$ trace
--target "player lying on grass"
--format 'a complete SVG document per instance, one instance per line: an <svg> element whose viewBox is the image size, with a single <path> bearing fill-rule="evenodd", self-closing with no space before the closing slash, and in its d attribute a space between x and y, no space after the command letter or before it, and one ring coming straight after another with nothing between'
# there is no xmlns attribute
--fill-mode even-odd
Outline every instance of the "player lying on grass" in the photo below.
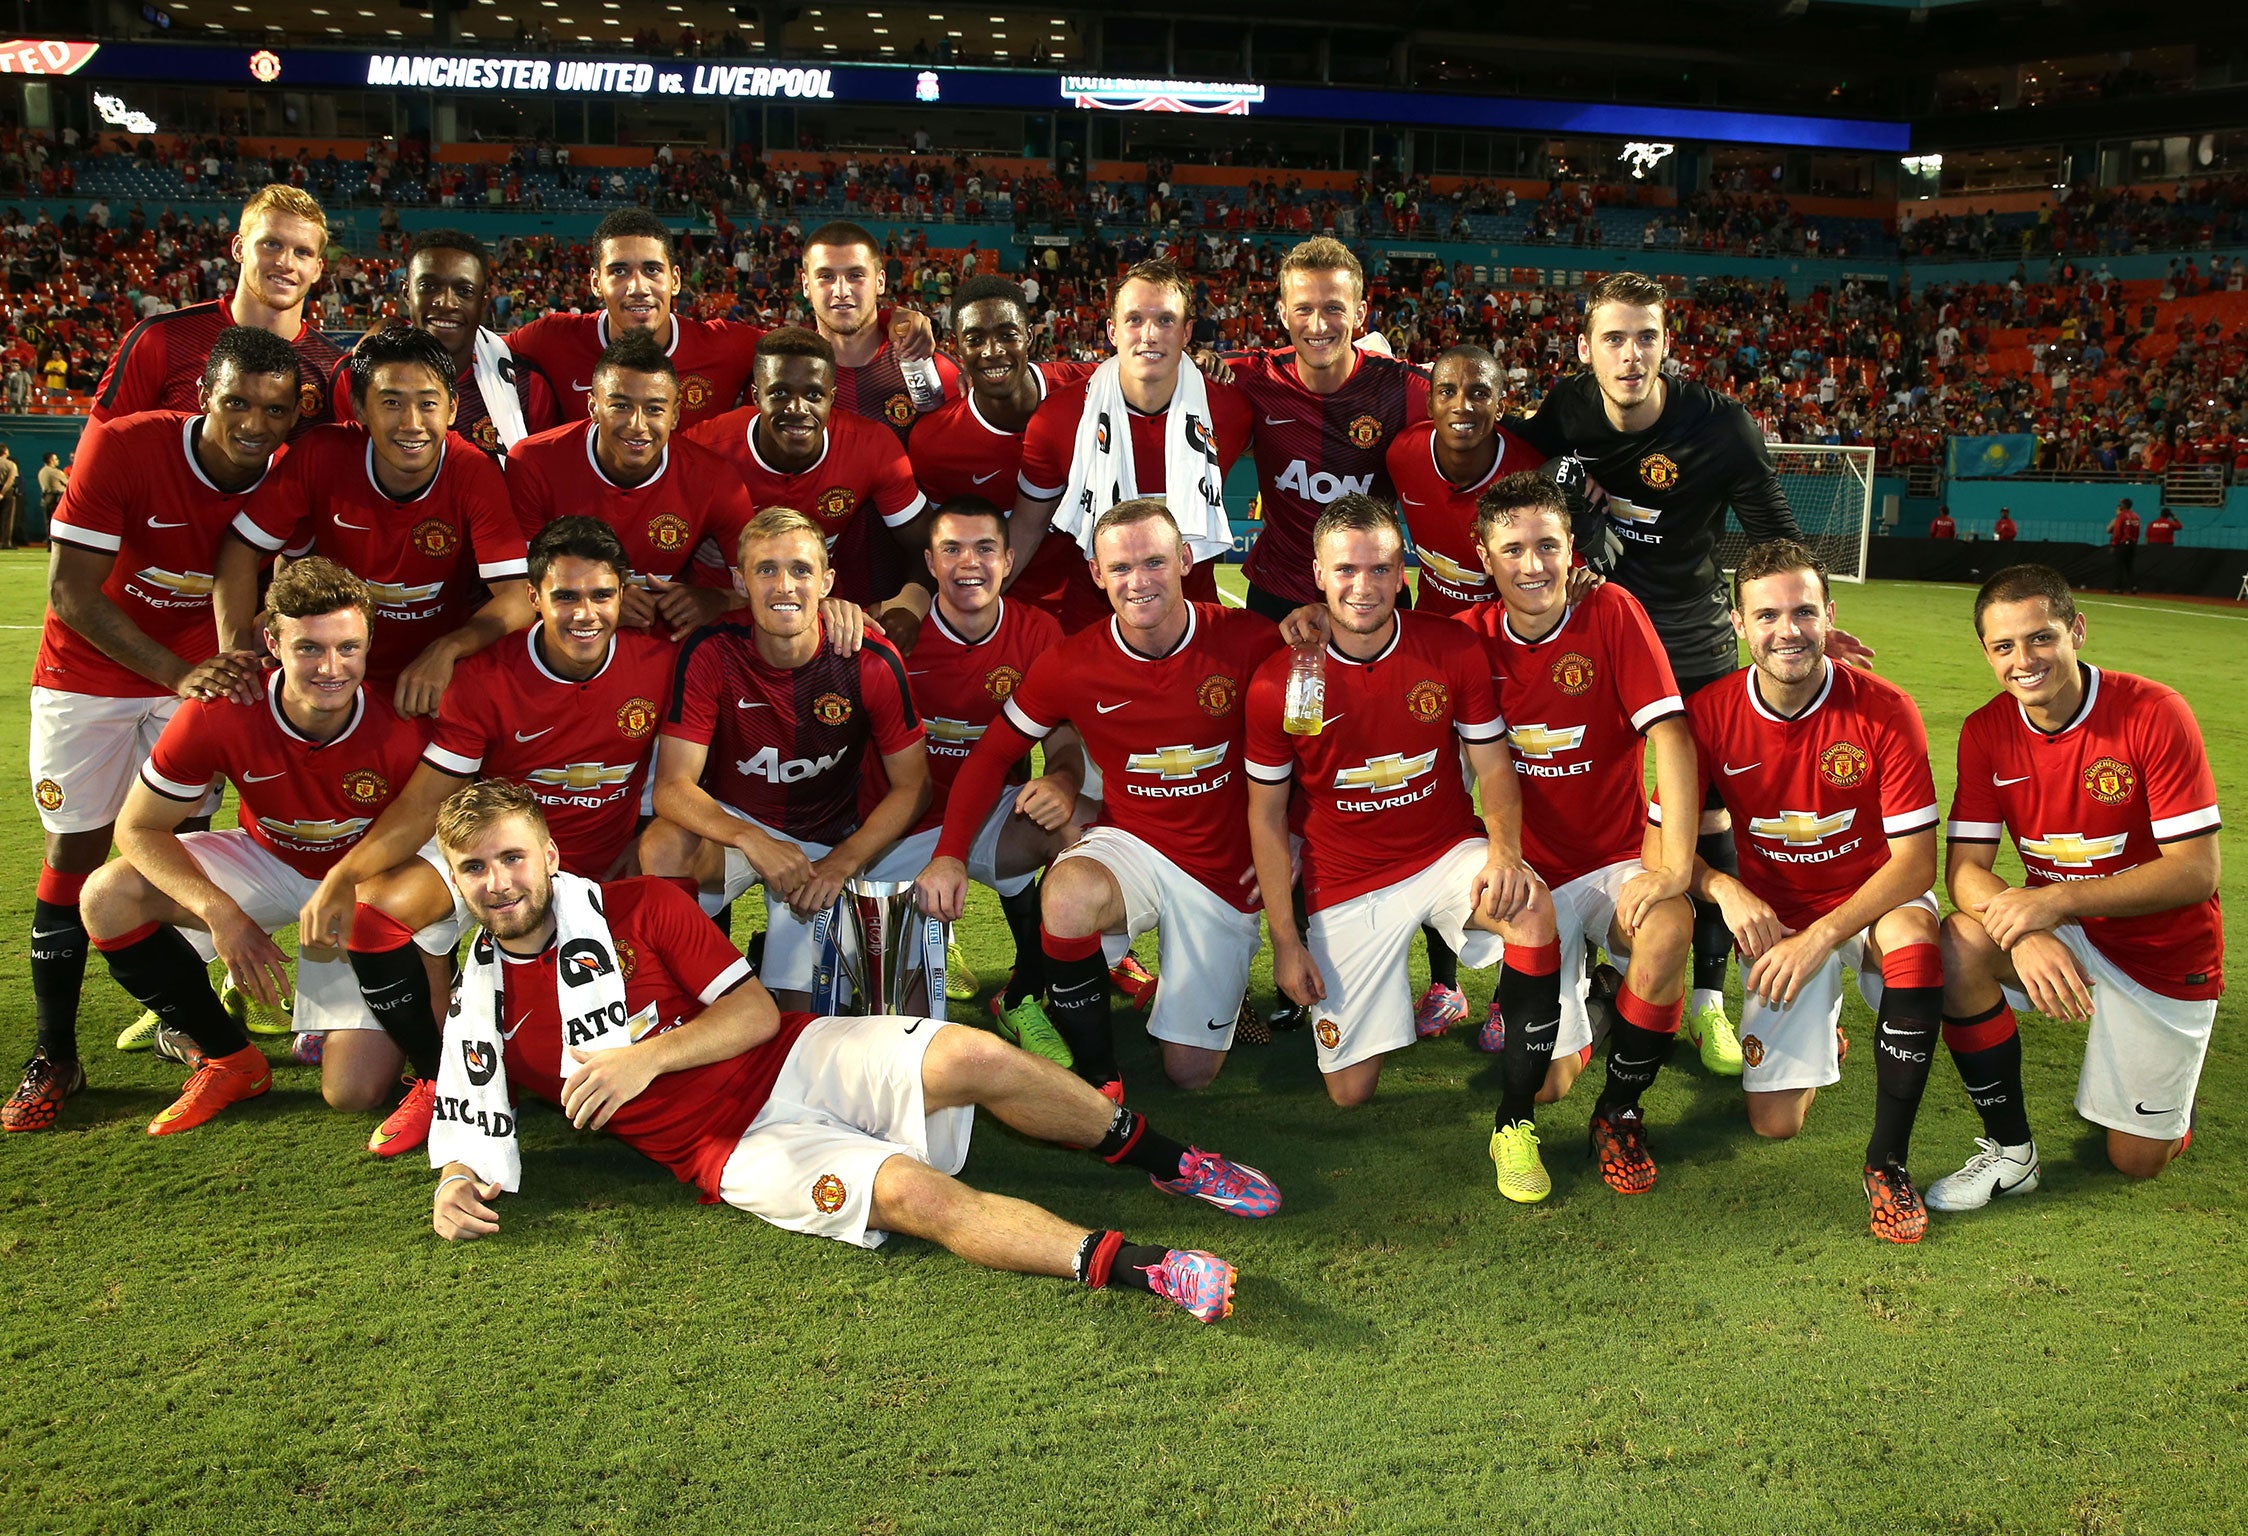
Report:
<svg viewBox="0 0 2248 1536"><path fill-rule="evenodd" d="M1640 603L1620 585L1605 583L1569 600L1572 541L1567 497L1546 475L1527 470L1502 477L1479 501L1475 536L1499 601L1465 607L1457 616L1484 639L1520 792L1523 853L1553 894L1563 972L1561 1029L1541 1100L1566 1094L1592 1047L1584 945L1601 944L1624 973L1615 997L1606 1081L1593 1112L1589 1139L1606 1181L1621 1193L1642 1193L1654 1184L1657 1170L1646 1146L1640 1101L1669 1057L1680 1025L1693 914L1685 893L1693 864L1695 827L1683 817L1656 830L1646 826L1644 750L1654 744L1657 792L1682 804L1698 784L1692 734L1664 651ZM1485 1027L1513 1043L1501 997Z"/></svg>
<svg viewBox="0 0 2248 1536"><path fill-rule="evenodd" d="M607 1130L703 1192L780 1227L874 1248L894 1232L925 1238L984 1266L1156 1292L1210 1322L1230 1312L1234 1267L1206 1253L1127 1243L1119 1230L1085 1230L1024 1201L983 1193L959 1182L978 1106L1026 1136L1089 1149L1108 1163L1144 1170L1160 1190L1201 1199L1241 1218L1274 1214L1281 1196L1260 1172L1170 1140L1060 1067L980 1031L920 1016L828 1017L781 1013L745 961L674 882L643 878L598 885L565 874L535 798L521 786L491 779L459 789L438 815L438 838L466 904L480 924L449 1018L430 1156L442 1173L433 1198L433 1227L448 1240L483 1238L500 1230L495 1201L520 1184L511 1092L557 1104L580 1130Z"/></svg>
<svg viewBox="0 0 2248 1536"><path fill-rule="evenodd" d="M2196 1087L2223 987L2218 798L2197 722L2180 695L2162 684L2081 661L2086 625L2061 574L2042 566L2011 566L1979 590L1973 611L1980 647L2003 692L1964 722L1947 837L1947 883L1958 910L1944 922L1944 1038L1987 1133L1967 1166L1932 1185L1926 1201L1934 1210L1968 1210L2036 1188L2040 1166L2026 1113L2016 1007L2090 1026L2076 1099L2077 1113L2106 1130L2109 1161L2132 1178L2155 1178L2190 1143ZM2025 869L2025 884L2013 887L1993 869L2001 837L2011 837Z"/></svg>
<svg viewBox="0 0 2248 1536"><path fill-rule="evenodd" d="M1734 878L1696 858L1692 889L1720 909L1744 961L1743 1078L1749 1123L1759 1136L1783 1139L1798 1133L1818 1088L1840 1080L1841 971L1848 965L1877 1016L1875 1115L1862 1175L1875 1235L1896 1243L1920 1240L1927 1216L1906 1169L1909 1140L1937 1040L1942 977L1933 882L1937 812L1924 727L1912 699L1892 683L1827 658L1834 612L1823 562L1800 542L1775 539L1748 549L1735 572L1732 623L1749 648L1751 667L1709 684L1687 699L1700 780L1685 815L1713 788L1729 813L1741 874ZM1658 822L1678 809L1659 804L1649 814Z"/></svg>
<svg viewBox="0 0 2248 1536"><path fill-rule="evenodd" d="M236 1101L264 1094L270 1086L268 1063L221 1006L182 927L205 930L236 984L256 1001L277 1006L289 992L284 956L270 935L294 922L324 875L364 834L413 771L423 736L364 685L373 602L363 582L326 559L309 556L276 577L267 594L266 646L280 665L253 704L222 698L186 701L165 728L118 818L119 855L88 880L82 904L88 933L120 986L193 1044L192 1073L179 1099L149 1123L152 1136L191 1130ZM299 946L296 1021L303 1029L332 1031L322 1061L323 1094L334 1107L363 1111L379 1103L396 1081L398 1052L364 1008L343 955L310 942ZM220 776L235 784L240 826L222 831L178 832Z"/></svg>

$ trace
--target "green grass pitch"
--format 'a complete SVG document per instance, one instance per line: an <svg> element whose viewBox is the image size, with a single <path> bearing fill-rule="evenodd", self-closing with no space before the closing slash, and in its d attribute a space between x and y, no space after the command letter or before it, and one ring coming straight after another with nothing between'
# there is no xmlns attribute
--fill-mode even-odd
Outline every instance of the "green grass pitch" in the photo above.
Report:
<svg viewBox="0 0 2248 1536"><path fill-rule="evenodd" d="M1484 1149L1495 1074L1459 1035L1402 1056L1372 1106L1346 1116L1326 1104L1304 1035L1239 1054L1208 1093L1171 1093L1123 1011L1126 1077L1157 1122L1271 1171L1289 1202L1277 1220L1240 1224L1079 1157L981 1128L967 1177L1085 1221L1228 1256L1244 1275L1233 1320L1208 1328L1148 1299L982 1272L911 1240L874 1255L783 1234L716 1208L619 1145L528 1117L525 1193L505 1202L499 1239L452 1248L431 1235L427 1167L366 1156L367 1121L326 1111L312 1070L280 1065L274 1093L185 1138L152 1142L141 1127L176 1091L178 1069L107 1048L133 1010L94 960L83 1024L92 1082L55 1133L0 1141L0 1279L10 1310L0 1402L0 1528L24 1532L1004 1532L1144 1530L1375 1532L2216 1532L2237 1530L2248 1479L2248 1257L2243 1248L2243 1006L2226 1002L2204 1076L2196 1147L2160 1182L2127 1187L2070 1109L2082 1031L2036 1018L2026 1028L2029 1097L2047 1166L2044 1191L1971 1217L1938 1218L1917 1249L1872 1241L1855 1175L1870 1114L1872 1066L1862 1046L1794 1143L1760 1144L1745 1131L1736 1085L1676 1066L1647 1101L1663 1182L1643 1199L1612 1196L1581 1152L1597 1071L1542 1118L1555 1195L1532 1209L1499 1200ZM2105 599L2089 605L2091 658L2179 685L2197 709L2226 799L2248 782L2248 618L2237 610ZM1840 616L1923 705L1947 798L1957 722L1992 691L1971 644L1964 588L1883 584L1840 588ZM1937 1064L1913 1159L1924 1183L1961 1162L1977 1126L1948 1060ZM0 667L22 684L36 643L43 566L0 555ZM7 931L26 933L39 831L20 789L0 831ZM0 960L8 1070L30 1046L22 938ZM988 986L1004 976L1003 929L986 892L967 949ZM6 759L24 761L22 709L0 726ZM2227 880L2237 965L2245 890Z"/></svg>

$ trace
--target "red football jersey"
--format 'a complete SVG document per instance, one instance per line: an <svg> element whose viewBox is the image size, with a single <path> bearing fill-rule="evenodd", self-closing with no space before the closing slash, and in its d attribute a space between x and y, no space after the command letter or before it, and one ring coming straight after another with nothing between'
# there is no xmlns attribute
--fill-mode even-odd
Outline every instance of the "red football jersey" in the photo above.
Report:
<svg viewBox="0 0 2248 1536"><path fill-rule="evenodd" d="M1490 472L1470 486L1453 486L1438 467L1434 455L1436 423L1423 421L1408 427L1388 449L1386 464L1419 565L1420 577L1414 596L1415 611L1449 616L1497 600L1496 588L1482 563L1476 537L1476 504L1482 494L1502 476L1541 466L1546 460L1533 446L1501 428L1496 431L1499 450Z"/></svg>
<svg viewBox="0 0 2248 1536"><path fill-rule="evenodd" d="M230 293L226 298L192 305L143 319L126 335L99 383L89 419L97 423L152 410L199 412L198 391L209 355L220 333L233 324ZM300 362L299 415L291 440L334 419L330 380L343 353L307 320L290 343Z"/></svg>
<svg viewBox="0 0 2248 1536"><path fill-rule="evenodd" d="M981 641L964 640L935 607L923 620L906 671L916 709L926 731L932 801L913 832L940 825L956 772L1037 659L1061 641L1060 625L1049 615L1010 596L1002 599L999 621ZM1026 780L1027 770L1019 771L1011 782Z"/></svg>
<svg viewBox="0 0 2248 1536"><path fill-rule="evenodd" d="M1501 603L1488 602L1455 616L1481 637L1491 666L1523 802L1524 857L1552 889L1615 862L1641 857L1645 822L1644 733L1658 722L1686 713L1666 655L1641 604L1619 586L1606 583L1585 595L1554 630L1534 643L1516 637Z"/></svg>
<svg viewBox="0 0 2248 1536"><path fill-rule="evenodd" d="M112 556L113 564L101 590L142 632L192 665L217 653L211 596L217 549L235 515L272 470L243 492L222 492L206 478L194 454L202 416L170 411L152 411L89 426L82 436L67 489L49 529L52 542ZM168 691L107 656L49 610L45 617L32 681L36 687L104 697L156 697Z"/></svg>
<svg viewBox="0 0 2248 1536"><path fill-rule="evenodd" d="M1263 783L1284 784L1294 777L1303 808L1302 882L1307 910L1316 911L1405 879L1426 868L1459 843L1486 835L1461 772L1459 742L1496 742L1504 730L1483 651L1473 635L1446 621L1409 611L1398 614L1398 629L1379 656L1355 661L1330 644L1326 657L1324 712L1328 727L1315 736L1287 735L1282 724L1292 653L1284 648L1264 659L1249 685L1244 748L1246 773Z"/></svg>
<svg viewBox="0 0 2248 1536"><path fill-rule="evenodd" d="M834 409L884 426L894 434L902 447L907 441L919 414L901 362L886 339L871 362L860 366L837 366ZM940 352L931 359L947 401L958 400L962 390L961 371L956 361Z"/></svg>
<svg viewBox="0 0 2248 1536"><path fill-rule="evenodd" d="M1019 491L1037 501L1059 498L1067 488L1076 436L1087 396L1086 383L1053 388L1025 431L1017 483ZM1250 442L1253 413L1244 395L1232 387L1211 382L1207 387L1220 471L1228 474ZM1165 497L1165 412L1145 414L1127 409L1137 483L1130 495ZM1070 580L1064 592L1060 617L1065 633L1074 634L1113 616L1108 599L1087 569L1082 550L1065 534L1053 533L1044 543L1059 539L1075 551L1070 564L1080 575ZM1200 602L1217 603L1214 562L1203 562L1192 573L1186 596ZM1047 558L1043 542L1033 565Z"/></svg>
<svg viewBox="0 0 2248 1536"><path fill-rule="evenodd" d="M315 553L338 563L370 585L376 611L368 683L386 690L429 643L467 622L478 601L478 585L527 575L525 543L509 504L503 472L468 441L448 433L438 472L421 492L406 501L393 497L376 483L372 441L361 428L337 425L300 439L232 522L234 531L261 550L299 556Z"/></svg>
<svg viewBox="0 0 2248 1536"><path fill-rule="evenodd" d="M725 621L698 630L681 645L665 733L709 748L702 784L714 798L779 833L832 846L855 831L860 822L858 791L870 744L878 756L893 755L924 739L900 656L879 634L870 631L856 656L835 657L823 641L811 662L791 670L774 669L757 653L753 629L747 622Z"/></svg>
<svg viewBox="0 0 2248 1536"><path fill-rule="evenodd" d="M331 742L315 743L286 721L280 703L281 674L270 673L264 701L246 706L227 700L187 700L173 715L140 773L144 784L170 800L200 802L214 778L224 776L236 786L240 827L284 863L309 879L319 880L356 844L411 777L425 741L421 727L400 719L373 689L359 689L351 723Z"/></svg>
<svg viewBox="0 0 2248 1536"><path fill-rule="evenodd" d="M749 963L700 911L695 901L670 881L640 876L601 885L602 908L624 985L627 1024L634 1042L678 1028L751 977ZM641 1094L617 1110L604 1129L715 1201L726 1160L766 1102L796 1039L814 1015L784 1014L775 1037L726 1060L659 1075ZM559 1106L563 1044L582 1046L613 1027L607 1019L583 1015L565 1018L557 977L555 945L535 957L518 958L501 949L503 1060L510 1088Z"/></svg>
<svg viewBox="0 0 2248 1536"><path fill-rule="evenodd" d="M1696 691L1686 702L1698 757L1697 807L1713 783L1731 817L1742 882L1798 932L1846 900L1889 860L1886 840L1932 829L1939 820L1923 722L1911 697L1894 684L1865 671L1829 662L1827 684L1799 714L1783 718L1769 709L1754 685L1755 669L1743 669ZM1663 808L1657 803L1648 814L1659 823Z"/></svg>
<svg viewBox="0 0 2248 1536"><path fill-rule="evenodd" d="M2214 781L2197 721L2178 692L2146 678L2085 665L2085 701L2064 729L2049 734L2032 726L2016 701L2003 694L1967 717L1958 742L1958 773L1946 836L1953 842L1993 843L2010 834L2031 885L2110 876L2155 860L2162 845L2217 832L2221 823ZM2198 1000L2222 995L2223 928L2218 897L2183 908L2129 917L2089 917L2078 920L2094 946L2131 978L2168 997Z"/></svg>
<svg viewBox="0 0 2248 1536"><path fill-rule="evenodd" d="M830 414L822 454L809 468L791 473L770 466L756 445L752 431L759 412L745 406L687 432L687 440L717 453L733 467L747 491L747 505L752 513L771 507L788 507L811 517L823 529L836 579L834 595L861 603L894 595L906 577L904 554L893 535L878 532L860 512L869 508L888 529L909 524L925 506L902 445L894 436L860 417L837 411ZM738 555L739 538L747 517L731 523L713 516L711 534L731 563Z"/></svg>
<svg viewBox="0 0 2248 1536"><path fill-rule="evenodd" d="M1116 622L1072 634L1042 656L1004 702L1003 715L1019 734L1040 741L1065 721L1075 726L1103 779L1105 798L1098 824L1113 825L1143 840L1240 911L1259 905L1254 883L1241 883L1251 863L1246 833L1246 792L1239 759L1247 684L1264 659L1282 646L1276 625L1250 612L1194 602L1183 639L1162 658L1148 658L1128 649ZM986 809L948 819L940 850L963 858Z"/></svg>
<svg viewBox="0 0 2248 1536"><path fill-rule="evenodd" d="M579 683L550 671L541 648L542 622L463 661L443 697L423 762L463 778L505 778L526 784L540 801L566 871L599 880L633 837L659 725L668 709L677 646L660 636L632 630L618 631L603 669Z"/></svg>
<svg viewBox="0 0 2248 1536"><path fill-rule="evenodd" d="M678 374L678 426L690 426L729 411L745 397L757 344L765 332L761 328L723 320L697 320L675 312L671 317L672 339L666 351ZM587 314L548 314L506 335L510 351L531 361L547 378L555 398L560 423L586 420L594 367L612 339L605 310Z"/></svg>
<svg viewBox="0 0 2248 1536"><path fill-rule="evenodd" d="M611 527L625 544L636 586L651 577L725 585L724 568L700 566L693 554L708 531L744 525L752 514L742 480L720 455L676 435L668 443L654 475L635 487L620 487L608 478L594 458L594 427L581 421L522 439L508 455L506 482L517 524L527 543L548 523L566 515L592 516Z"/></svg>
<svg viewBox="0 0 2248 1536"><path fill-rule="evenodd" d="M1244 559L1244 574L1254 583L1297 604L1321 602L1313 574L1311 532L1321 510L1345 493L1357 492L1392 499L1384 452L1411 424L1427 417L1428 376L1397 358L1353 350L1352 374L1334 394L1314 394L1297 378L1293 347L1228 357L1234 384L1255 411L1254 446L1262 511L1261 532Z"/></svg>

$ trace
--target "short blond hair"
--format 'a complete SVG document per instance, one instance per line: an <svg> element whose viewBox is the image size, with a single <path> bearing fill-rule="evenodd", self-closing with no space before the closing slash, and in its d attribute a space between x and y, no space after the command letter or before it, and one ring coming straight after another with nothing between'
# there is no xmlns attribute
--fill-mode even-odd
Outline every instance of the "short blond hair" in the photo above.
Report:
<svg viewBox="0 0 2248 1536"><path fill-rule="evenodd" d="M1321 235L1302 240L1288 251L1277 269L1276 286L1284 294L1287 276L1292 272L1318 272L1339 271L1347 273L1353 281L1356 296L1362 299L1367 291L1362 263L1341 241L1331 236Z"/></svg>
<svg viewBox="0 0 2248 1536"><path fill-rule="evenodd" d="M315 199L299 188L284 183L269 183L255 192L243 206L237 226L238 232L247 229L255 217L264 213L274 213L311 223L320 229L323 252L330 238L330 231L324 212Z"/></svg>
<svg viewBox="0 0 2248 1536"><path fill-rule="evenodd" d="M737 544L736 558L746 575L747 568L746 551L752 544L794 533L809 534L819 554L819 565L824 570L828 565L825 535L820 525L807 515L792 508L775 506L762 509L744 526Z"/></svg>
<svg viewBox="0 0 2248 1536"><path fill-rule="evenodd" d="M448 796L435 815L435 835L441 847L449 853L467 848L501 820L514 814L529 820L542 844L551 837L539 802L528 786L500 777L469 782Z"/></svg>

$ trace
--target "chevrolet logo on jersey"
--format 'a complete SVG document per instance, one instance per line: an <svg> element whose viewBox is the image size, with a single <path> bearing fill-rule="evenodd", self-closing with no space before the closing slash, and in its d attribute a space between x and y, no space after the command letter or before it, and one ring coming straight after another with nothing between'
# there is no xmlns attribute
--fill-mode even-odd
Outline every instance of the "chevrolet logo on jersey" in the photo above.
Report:
<svg viewBox="0 0 2248 1536"><path fill-rule="evenodd" d="M2042 838L2022 839L2019 850L2025 855L2046 860L2057 866L2088 868L2097 860L2122 854L2128 834L2120 833L2109 836L2088 838L2079 833L2069 832Z"/></svg>
<svg viewBox="0 0 2248 1536"><path fill-rule="evenodd" d="M1226 743L1209 748L1181 745L1166 746L1154 752L1132 754L1127 757L1126 766L1129 772L1155 774L1166 780L1190 779L1224 761L1228 751Z"/></svg>
<svg viewBox="0 0 2248 1536"><path fill-rule="evenodd" d="M1422 567L1437 578L1457 586L1480 586L1489 584L1489 575L1479 568L1472 569L1453 561L1441 554L1424 546L1416 546L1416 555Z"/></svg>
<svg viewBox="0 0 2248 1536"><path fill-rule="evenodd" d="M426 602L442 592L444 585L442 581L424 584L402 584L368 581L364 583L377 606L394 607Z"/></svg>
<svg viewBox="0 0 2248 1536"><path fill-rule="evenodd" d="M1623 497L1610 493L1608 501L1609 516L1621 521L1643 525L1653 525L1661 515L1661 509L1641 506Z"/></svg>
<svg viewBox="0 0 2248 1536"><path fill-rule="evenodd" d="M951 718L925 716L923 722L926 734L931 741L946 743L973 743L979 740L989 727Z"/></svg>
<svg viewBox="0 0 2248 1536"><path fill-rule="evenodd" d="M1341 770L1336 775L1334 788L1350 790L1391 791L1430 771L1439 753L1433 750L1410 758L1394 753L1368 760L1359 767Z"/></svg>
<svg viewBox="0 0 2248 1536"><path fill-rule="evenodd" d="M634 771L633 765L609 765L597 762L576 762L557 768L545 768L531 771L524 776L533 784L578 791L619 786L627 782Z"/></svg>
<svg viewBox="0 0 2248 1536"><path fill-rule="evenodd" d="M1776 817L1752 818L1749 826L1753 835L1785 842L1790 845L1811 845L1849 829L1854 822L1855 812L1853 808L1824 817L1811 812L1788 810Z"/></svg>
<svg viewBox="0 0 2248 1536"><path fill-rule="evenodd" d="M1507 737L1514 751L1521 756L1544 760L1552 758L1555 753L1577 749L1587 728L1583 725L1552 730L1541 723L1511 728Z"/></svg>
<svg viewBox="0 0 2248 1536"><path fill-rule="evenodd" d="M268 817L259 817L259 825L276 838L308 844L324 844L358 836L372 824L372 818L364 818L284 821Z"/></svg>
<svg viewBox="0 0 2248 1536"><path fill-rule="evenodd" d="M179 572L150 567L135 572L135 578L179 595L193 597L205 597L211 594L216 581L214 576L198 572Z"/></svg>

